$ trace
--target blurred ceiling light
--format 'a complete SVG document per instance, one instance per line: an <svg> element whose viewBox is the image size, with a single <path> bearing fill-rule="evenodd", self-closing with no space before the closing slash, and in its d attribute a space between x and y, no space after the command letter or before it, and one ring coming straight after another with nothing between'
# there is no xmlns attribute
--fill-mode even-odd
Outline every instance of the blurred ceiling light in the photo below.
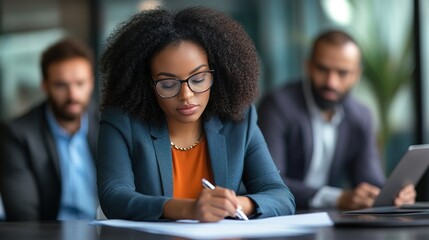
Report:
<svg viewBox="0 0 429 240"><path fill-rule="evenodd" d="M156 9L162 6L163 5L162 0L144 0L139 3L139 10L142 11L147 10L151 10Z"/></svg>
<svg viewBox="0 0 429 240"><path fill-rule="evenodd" d="M323 9L328 17L332 20L342 25L347 25L351 23L352 17L352 7L349 1L347 0L322 0L321 3Z"/></svg>

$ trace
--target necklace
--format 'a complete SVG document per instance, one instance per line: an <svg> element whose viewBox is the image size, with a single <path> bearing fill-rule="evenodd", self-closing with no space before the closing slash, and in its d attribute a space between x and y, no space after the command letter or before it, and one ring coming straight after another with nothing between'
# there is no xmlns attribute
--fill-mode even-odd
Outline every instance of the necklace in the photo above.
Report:
<svg viewBox="0 0 429 240"><path fill-rule="evenodd" d="M176 145L171 141L170 142L171 146L178 150L182 151L186 151L191 149L198 145L199 141L200 142L202 135L202 133L201 133L198 139L191 145L187 147L179 147Z"/></svg>

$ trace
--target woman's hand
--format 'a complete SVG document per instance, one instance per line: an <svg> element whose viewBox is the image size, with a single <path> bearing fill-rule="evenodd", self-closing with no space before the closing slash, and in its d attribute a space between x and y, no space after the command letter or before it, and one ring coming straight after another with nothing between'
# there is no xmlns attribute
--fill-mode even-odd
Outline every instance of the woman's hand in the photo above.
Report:
<svg viewBox="0 0 429 240"><path fill-rule="evenodd" d="M197 198L193 207L194 219L198 220L202 222L213 222L221 220L227 217L235 217L235 212L238 206L238 199L234 191L221 187L217 187L213 190L203 189L198 198Z"/></svg>
<svg viewBox="0 0 429 240"><path fill-rule="evenodd" d="M176 220L181 219L194 219L203 222L215 222L223 219L226 217L236 217L236 209L240 207L247 216L255 211L255 204L248 197L242 196L237 197L234 191L217 186L214 190L203 189L197 199L178 199L172 198L165 203L163 211L163 218Z"/></svg>

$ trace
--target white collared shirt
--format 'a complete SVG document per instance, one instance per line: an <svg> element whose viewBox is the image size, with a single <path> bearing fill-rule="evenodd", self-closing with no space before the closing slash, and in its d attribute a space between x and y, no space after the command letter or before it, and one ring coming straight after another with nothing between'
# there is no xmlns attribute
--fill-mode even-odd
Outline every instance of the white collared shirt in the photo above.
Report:
<svg viewBox="0 0 429 240"><path fill-rule="evenodd" d="M334 156L334 153L336 148L338 132L338 127L342 120L344 115L341 105L337 107L331 121L325 120L320 109L316 106L310 87L310 80L305 80L304 87L304 93L306 101L310 114L313 139L313 150L310 165L304 179L305 185L319 189L315 196L310 200L309 204L310 208L330 208L335 207L338 198L341 194L342 189L333 187L327 186L328 182L329 174Z"/></svg>

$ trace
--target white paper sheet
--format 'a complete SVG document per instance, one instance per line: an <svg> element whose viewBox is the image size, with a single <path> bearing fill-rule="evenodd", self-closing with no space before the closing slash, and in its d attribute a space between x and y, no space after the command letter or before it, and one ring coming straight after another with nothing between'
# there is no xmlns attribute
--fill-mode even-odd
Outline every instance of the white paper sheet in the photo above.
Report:
<svg viewBox="0 0 429 240"><path fill-rule="evenodd" d="M234 220L224 220L214 223L199 223L198 221L184 220L173 222L144 222L120 220L111 220L95 221L91 223L94 224L116 227L129 228L147 232L184 237L194 239L208 239L231 238L256 237L266 237L289 236L312 233L318 227L333 226L333 223L326 212L321 213L301 214L296 215L276 217L246 221Z"/></svg>

